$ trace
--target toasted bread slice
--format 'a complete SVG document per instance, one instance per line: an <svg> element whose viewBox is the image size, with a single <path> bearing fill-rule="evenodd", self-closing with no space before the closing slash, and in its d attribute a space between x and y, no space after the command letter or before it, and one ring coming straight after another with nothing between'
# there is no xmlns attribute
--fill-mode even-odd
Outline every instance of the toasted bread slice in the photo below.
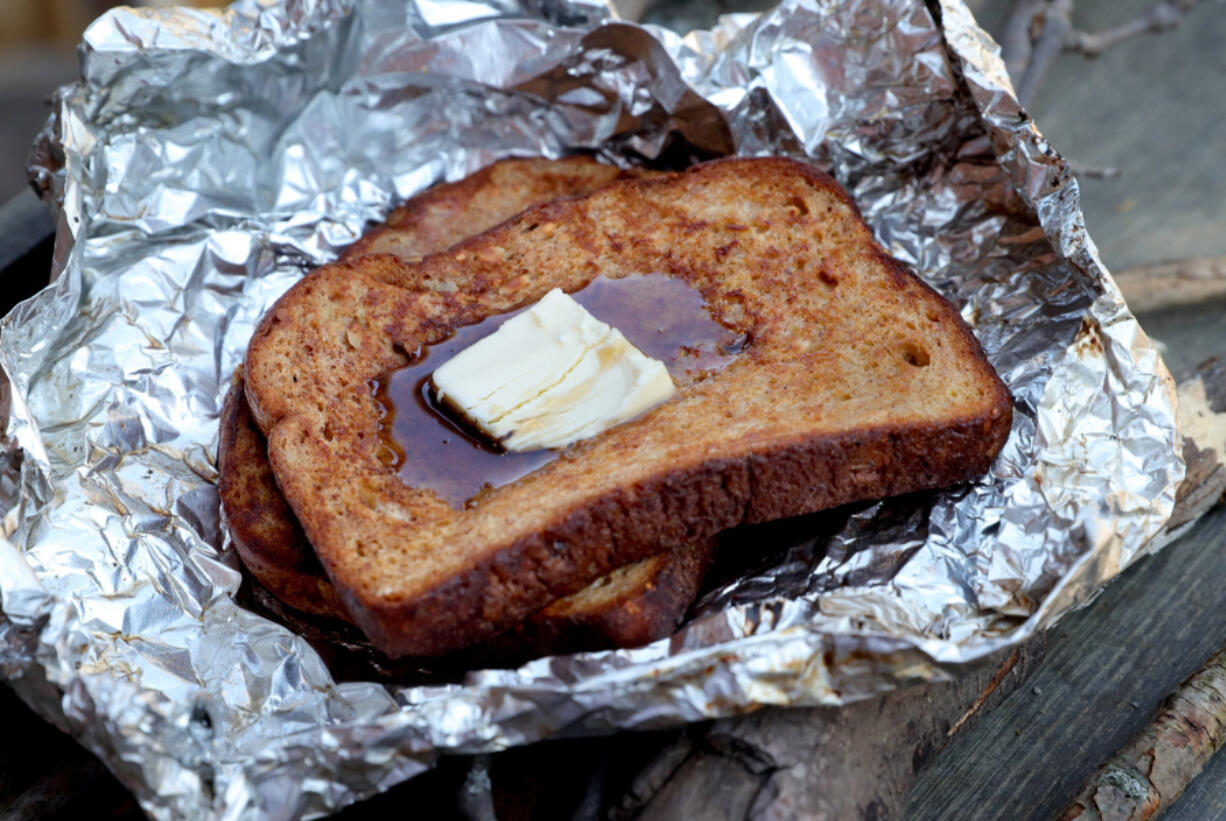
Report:
<svg viewBox="0 0 1226 821"><path fill-rule="evenodd" d="M492 639L484 651L517 657L642 645L673 632L693 600L711 559L713 542L709 540L690 548L657 554L613 571L577 593L556 601L507 632ZM282 602L305 613L350 622L350 618L276 484L266 453L266 441L251 417L242 389L239 377L226 397L220 422L219 491L237 553L253 576Z"/></svg>
<svg viewBox="0 0 1226 821"><path fill-rule="evenodd" d="M532 617L484 642L479 649L493 653L499 658L521 659L544 655L640 646L673 633L692 604L711 563L716 540L712 538L691 543L668 553L658 553L608 573L578 592L557 600Z"/></svg>
<svg viewBox="0 0 1226 821"><path fill-rule="evenodd" d="M387 253L409 261L417 261L424 255L445 249L459 241L492 227L531 206L559 198L585 194L613 181L660 176L660 172L637 168L625 170L598 162L586 156L572 156L555 160L536 158L502 160L486 167L457 182L436 186L413 198L391 212L384 223L371 229L342 253L341 260L353 260L372 253Z"/></svg>
<svg viewBox="0 0 1226 821"><path fill-rule="evenodd" d="M226 398L220 423L219 486L237 553L255 578L286 605L310 614L349 622L346 611L275 482L267 457L265 439L251 418L239 381ZM644 169L621 170L581 156L554 160L540 158L503 160L460 181L431 188L392 211L387 220L345 251L343 258L356 258L369 251L385 251L407 259L416 259L490 227L532 205L562 196L581 195L612 181L659 175ZM559 652L641 644L671 632L690 605L712 553L708 546L656 555L617 570L577 593L555 602L497 640L497 649L514 654Z"/></svg>
<svg viewBox="0 0 1226 821"><path fill-rule="evenodd" d="M349 621L349 617L294 515L280 492L267 457L266 440L252 418L243 393L241 377L237 377L225 400L219 423L218 470L219 493L233 543L243 563L256 579L285 604L309 614Z"/></svg>
<svg viewBox="0 0 1226 821"><path fill-rule="evenodd" d="M247 394L259 425L267 432L274 473L355 620L376 645L391 655L441 653L495 633L621 565L736 525L806 513L846 503L953 484L986 471L1011 429L1011 399L956 310L877 246L849 196L828 176L798 161L767 158L718 160L666 178L613 183L588 196L545 204L413 266L382 254L323 268L290 290L263 319L248 350ZM407 353L447 337L455 328L536 301L553 287L574 291L598 276L618 278L644 271L680 278L701 292L717 320L748 335L749 345L730 366L705 378L680 376L674 398L632 421L572 447L563 457L456 510L432 491L402 482L384 459L379 406L368 383L409 361Z"/></svg>

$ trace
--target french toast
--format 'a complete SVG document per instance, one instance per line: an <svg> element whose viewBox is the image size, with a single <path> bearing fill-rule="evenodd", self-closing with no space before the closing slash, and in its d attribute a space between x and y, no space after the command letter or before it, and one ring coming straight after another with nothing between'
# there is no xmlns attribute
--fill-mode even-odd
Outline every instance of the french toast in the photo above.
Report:
<svg viewBox="0 0 1226 821"><path fill-rule="evenodd" d="M349 621L347 613L277 485L267 458L267 441L252 419L243 393L241 377L237 376L225 399L219 423L218 468L218 489L233 544L243 563L256 579L286 605L308 614Z"/></svg>
<svg viewBox="0 0 1226 821"><path fill-rule="evenodd" d="M961 482L987 470L1011 430L1011 398L956 309L879 248L848 194L828 174L781 157L713 161L664 178L615 182L586 196L543 204L416 264L378 254L323 267L286 293L261 321L247 352L247 395L256 421L269 437L269 457L280 485L359 627L388 655L443 653L501 631L622 564L714 535L725 528ZM569 448L562 457L456 507L430 489L404 483L388 461L381 406L370 384L409 364L417 351L483 319L534 303L554 287L574 292L599 277L615 279L647 272L674 277L701 293L713 317L749 340L733 362L719 372L676 375L677 395L640 417Z"/></svg>
<svg viewBox="0 0 1226 821"><path fill-rule="evenodd" d="M245 566L259 582L285 604L308 614L346 621L350 620L291 510L280 493L267 460L265 438L253 422L241 391L241 377L226 397L220 422L219 488L235 546ZM346 258L360 257L364 248L384 249L410 259L447 247L456 241L494 225L538 202L585 193L614 180L656 175L641 169L621 170L581 156L555 160L539 158L502 160L457 182L439 185L409 200L344 253ZM710 560L710 544L694 549L658 554L614 571L583 590L554 602L496 641L499 649L513 654L554 652L641 644L671 632L690 604Z"/></svg>
<svg viewBox="0 0 1226 821"><path fill-rule="evenodd" d="M614 570L578 592L555 601L516 626L490 640L482 650L502 656L519 657L641 645L673 632L694 598L711 559L714 541L655 555ZM252 419L242 390L241 378L236 378L222 408L218 457L219 489L235 548L251 574L284 604L311 615L351 622L348 615L291 510L280 493L266 455L266 440Z"/></svg>
<svg viewBox="0 0 1226 821"><path fill-rule="evenodd" d="M598 162L586 156L572 156L553 160L539 158L507 159L489 165L458 181L432 187L393 210L382 224L374 227L342 252L341 260L354 260L371 253L387 253L409 261L416 261L426 254L445 249L461 240L490 228L531 206L563 197L581 195L614 181L659 176L660 172L640 168L622 169Z"/></svg>

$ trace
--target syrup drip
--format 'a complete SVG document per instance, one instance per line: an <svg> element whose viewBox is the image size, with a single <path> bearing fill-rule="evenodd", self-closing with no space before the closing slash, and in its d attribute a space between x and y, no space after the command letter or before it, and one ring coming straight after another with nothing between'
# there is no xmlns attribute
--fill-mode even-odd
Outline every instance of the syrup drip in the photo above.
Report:
<svg viewBox="0 0 1226 821"><path fill-rule="evenodd" d="M497 330L503 322L525 309L493 315L475 324L459 327L446 340L424 347L408 366L390 372L373 382L372 389L381 408L385 461L411 486L431 489L457 509L474 502L483 490L511 483L559 457L563 451L545 450L522 452L504 451L433 399L430 383L431 374L456 354ZM596 318L620 330L630 343L647 355L662 361L679 387L727 367L746 346L746 337L714 320L700 293L683 280L656 273L609 279L600 277L570 295Z"/></svg>

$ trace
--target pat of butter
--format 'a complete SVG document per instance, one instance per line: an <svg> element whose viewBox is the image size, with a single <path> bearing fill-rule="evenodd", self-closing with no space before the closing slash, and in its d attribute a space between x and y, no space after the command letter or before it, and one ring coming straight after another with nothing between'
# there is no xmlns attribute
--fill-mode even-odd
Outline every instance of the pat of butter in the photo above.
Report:
<svg viewBox="0 0 1226 821"><path fill-rule="evenodd" d="M519 451L562 447L592 436L643 413L671 396L676 389L663 363L647 356L631 345L619 331L592 316L570 296L555 288L528 310L504 322L496 332L466 348L436 370L432 379L437 398L508 450Z"/></svg>

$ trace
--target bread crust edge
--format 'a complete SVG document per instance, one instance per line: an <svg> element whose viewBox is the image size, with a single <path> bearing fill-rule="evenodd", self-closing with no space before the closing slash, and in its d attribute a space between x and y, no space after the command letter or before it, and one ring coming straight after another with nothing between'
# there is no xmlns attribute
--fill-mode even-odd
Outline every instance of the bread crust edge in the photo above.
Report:
<svg viewBox="0 0 1226 821"><path fill-rule="evenodd" d="M623 562L647 556L643 537L634 533L660 533L652 549L674 546L684 540L708 537L726 527L812 512L844 504L956 484L987 471L1011 429L1012 401L963 318L930 287L874 243L873 254L893 276L907 280L935 297L971 342L967 351L994 387L982 413L936 424L894 425L773 444L770 451L714 461L649 479L630 489L622 488L561 515L552 525L492 550L440 585L406 601L374 596L362 600L352 588L342 592L359 623L377 646L392 655L436 655L472 642L471 634L457 628L456 613L500 612L507 622L522 619L545 591L563 592L580 588L573 567L600 567L612 552ZM853 199L830 176L804 165L802 173L848 205L859 220L863 218ZM599 538L611 529L627 538L611 547ZM555 561L555 544L569 544L566 561ZM683 509L700 513L681 517L669 513ZM658 181L640 180L625 185L650 186ZM818 477L811 486L796 477ZM873 458L873 454L893 454L893 458ZM549 205L531 211L547 214ZM478 239L454 246L461 250ZM927 458L940 453L939 463ZM690 523L682 530L677 521Z"/></svg>
<svg viewBox="0 0 1226 821"><path fill-rule="evenodd" d="M661 530L676 531L670 509L701 499L711 514L698 526L706 538L735 525L758 523L864 501L959 484L990 469L994 456L1007 438L1011 421L1011 404L942 426L884 427L848 434L817 437L742 459L705 464L694 470L676 471L640 485L632 498L614 499L607 496L567 517L543 534L527 535L410 601L373 600L349 602L361 628L388 655L437 655L470 643L467 631L453 630L421 615L443 609L452 613L476 612L499 607L504 591L487 582L505 578L498 568L549 550L546 540L568 544L568 565L598 561L608 548L591 539L595 532L602 532L612 509L636 506L652 510ZM944 454L939 462L927 458L934 451ZM539 579L548 587L551 578Z"/></svg>

